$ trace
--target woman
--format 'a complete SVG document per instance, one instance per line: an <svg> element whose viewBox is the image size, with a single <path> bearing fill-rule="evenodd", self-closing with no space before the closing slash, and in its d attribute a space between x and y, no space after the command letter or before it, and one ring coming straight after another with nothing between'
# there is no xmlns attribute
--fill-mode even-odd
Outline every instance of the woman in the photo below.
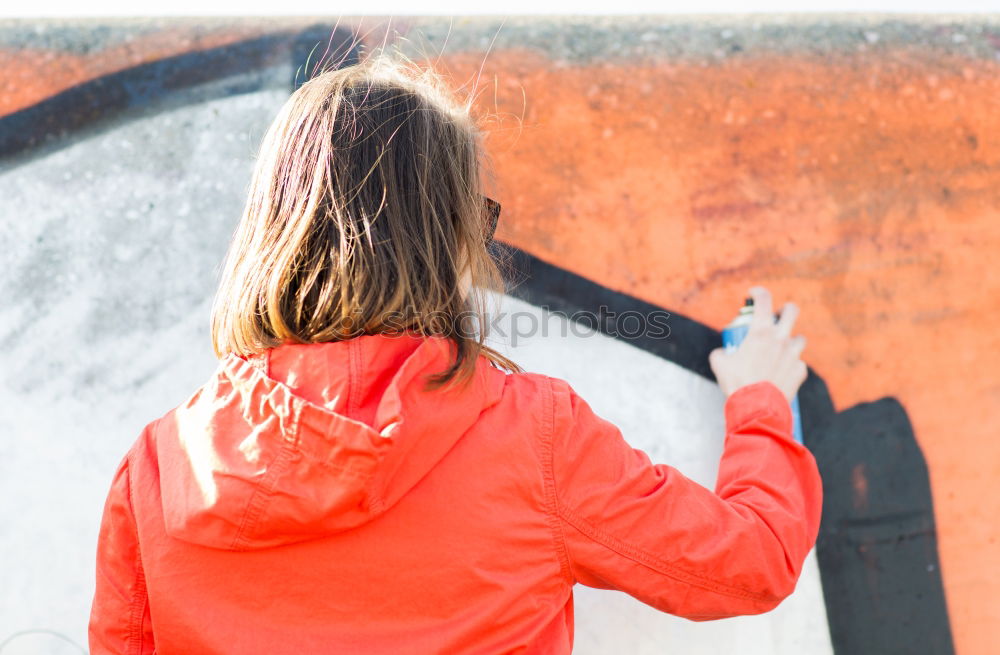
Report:
<svg viewBox="0 0 1000 655"><path fill-rule="evenodd" d="M183 653L570 653L573 644L573 584L621 590L662 611L699 621L769 611L792 591L818 530L822 485L811 453L792 439L789 402L805 377L801 337L789 337L797 310L788 304L775 324L767 290L753 288L758 317L738 352L714 351L710 362L726 397L726 442L715 494L633 448L564 381L522 371L483 343L482 290L500 288L498 272L487 250L499 207L482 193L483 147L468 106L455 102L434 73L375 55L358 65L322 73L295 91L267 132L213 308L212 337L221 362L214 375L184 403L148 425L118 466L104 510L97 555L97 582L90 622L90 653Z"/></svg>

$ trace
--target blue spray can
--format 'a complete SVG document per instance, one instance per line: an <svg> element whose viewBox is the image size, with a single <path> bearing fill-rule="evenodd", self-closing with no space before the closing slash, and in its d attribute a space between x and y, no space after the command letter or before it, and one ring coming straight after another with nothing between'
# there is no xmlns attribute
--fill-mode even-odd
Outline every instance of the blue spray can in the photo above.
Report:
<svg viewBox="0 0 1000 655"><path fill-rule="evenodd" d="M752 318L754 307L752 298L748 297L738 316L730 322L722 332L722 339L723 345L727 351L735 350L746 336ZM793 419L793 436L798 443L803 444L802 431L797 395L790 403Z"/></svg>

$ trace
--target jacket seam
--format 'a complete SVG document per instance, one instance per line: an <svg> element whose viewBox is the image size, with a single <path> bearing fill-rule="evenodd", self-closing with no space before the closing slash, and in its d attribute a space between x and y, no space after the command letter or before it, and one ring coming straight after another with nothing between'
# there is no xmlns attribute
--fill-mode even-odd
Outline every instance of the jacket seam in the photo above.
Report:
<svg viewBox="0 0 1000 655"><path fill-rule="evenodd" d="M129 623L127 649L127 654L141 654L143 649L143 638L142 623L146 607L148 603L148 598L139 542L138 528L136 523L132 498L132 473L131 450L126 455L127 462L126 477L126 497L129 514L132 519L132 528L136 551L135 560L135 577L133 581L133 593L129 606Z"/></svg>
<svg viewBox="0 0 1000 655"><path fill-rule="evenodd" d="M546 410L543 416L543 449L542 464L546 517L554 537L561 573L570 585L575 584L576 577L573 571L560 521L558 517L558 502L554 470L555 409L556 401L551 379L547 379L544 389L547 396L545 404Z"/></svg>
<svg viewBox="0 0 1000 655"><path fill-rule="evenodd" d="M234 550L240 550L249 542L245 532L258 521L263 512L265 504L273 490L277 477L284 471L285 465L295 447L294 442L286 441L268 467L268 471L264 478L256 485L242 517L239 528L236 533L230 547Z"/></svg>
<svg viewBox="0 0 1000 655"><path fill-rule="evenodd" d="M655 570L680 582L731 597L768 603L774 600L771 596L726 584L687 570L667 562L600 529L557 500L557 510L560 517L586 536L621 555Z"/></svg>

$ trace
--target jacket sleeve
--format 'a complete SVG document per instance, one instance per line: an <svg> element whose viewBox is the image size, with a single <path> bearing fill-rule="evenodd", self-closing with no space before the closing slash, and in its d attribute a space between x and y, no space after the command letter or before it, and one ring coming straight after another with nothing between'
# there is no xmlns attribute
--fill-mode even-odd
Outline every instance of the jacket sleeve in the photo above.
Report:
<svg viewBox="0 0 1000 655"><path fill-rule="evenodd" d="M96 564L96 586L90 615L88 636L91 655L148 655L155 651L144 575L140 555L136 524L132 507L127 454L117 468L105 504L98 537Z"/></svg>
<svg viewBox="0 0 1000 655"><path fill-rule="evenodd" d="M714 493L665 464L653 464L643 451L629 447L616 427L598 416L564 381L552 380L554 407L551 453L552 493L570 575L575 581L591 587L620 590L661 611L699 621L770 611L791 594L818 533L822 502L821 480L813 455L793 439L791 409L780 389L766 381L739 388L725 403L726 436Z"/></svg>

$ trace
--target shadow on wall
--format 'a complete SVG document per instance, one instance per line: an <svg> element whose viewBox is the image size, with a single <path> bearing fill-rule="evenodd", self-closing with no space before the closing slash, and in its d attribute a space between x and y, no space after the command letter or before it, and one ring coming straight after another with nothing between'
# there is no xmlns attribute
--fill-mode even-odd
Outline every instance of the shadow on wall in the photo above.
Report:
<svg viewBox="0 0 1000 655"><path fill-rule="evenodd" d="M881 653L954 652L939 566L934 514L927 467L904 407L892 397L835 412L825 383L813 370L799 395L806 444L817 458L824 480L824 515L817 547L827 614L834 647L837 654ZM271 33L213 48L166 57L90 79L0 118L0 172L8 171L32 159L64 147L85 136L112 129L134 118L198 102L268 89L292 89L317 46L343 53L357 40L350 29L317 24L303 29ZM660 307L607 288L515 248L514 265L523 278L512 294L534 305L570 313L607 307L619 313L663 311ZM707 353L721 342L718 331L672 312L670 337L660 339L641 337L628 343L711 380ZM26 634L7 639L33 640L49 652L74 652L58 633ZM604 334L618 334L613 325L597 326ZM357 50L351 50L346 62L356 61Z"/></svg>

